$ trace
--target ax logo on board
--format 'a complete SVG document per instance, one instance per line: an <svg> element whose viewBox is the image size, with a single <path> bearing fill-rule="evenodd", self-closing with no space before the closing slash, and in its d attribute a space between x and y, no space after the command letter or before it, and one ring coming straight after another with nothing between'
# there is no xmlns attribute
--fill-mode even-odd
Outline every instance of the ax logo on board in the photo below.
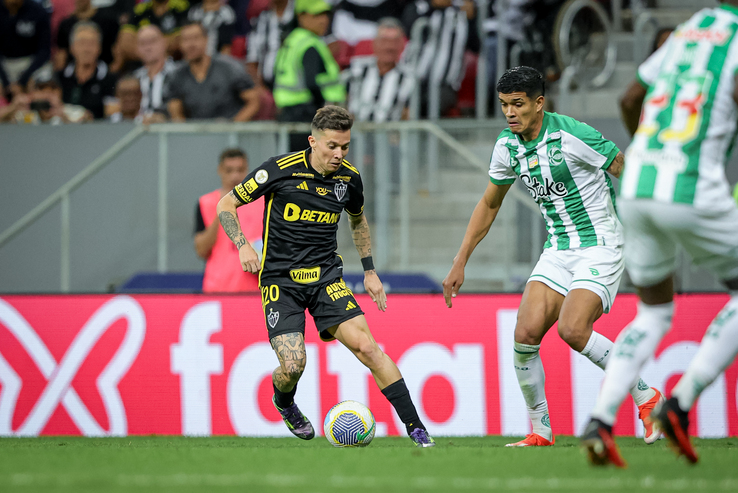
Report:
<svg viewBox="0 0 738 493"><path fill-rule="evenodd" d="M81 433L88 436L121 436L127 434L127 422L126 411L118 389L118 384L138 355L145 336L146 327L144 311L132 297L118 296L109 300L96 311L78 333L59 362L54 358L44 342L21 314L11 305L0 297L0 324L5 326L20 343L46 380L46 386L26 418L15 431L11 428L23 380L0 353L0 383L2 390L0 397L0 435L34 436L39 435L58 406L63 406ZM72 386L72 381L100 338L120 318L126 318L127 326L124 338L117 351L97 378L97 385L109 420L109 430L105 430L94 418Z"/></svg>

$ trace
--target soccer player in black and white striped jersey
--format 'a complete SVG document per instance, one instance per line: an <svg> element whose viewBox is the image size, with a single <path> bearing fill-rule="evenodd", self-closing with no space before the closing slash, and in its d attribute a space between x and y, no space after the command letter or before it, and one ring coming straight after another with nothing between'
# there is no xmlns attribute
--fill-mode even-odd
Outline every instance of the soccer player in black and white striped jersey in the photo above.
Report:
<svg viewBox="0 0 738 493"><path fill-rule="evenodd" d="M349 109L358 121L371 121L375 122L396 121L406 117L407 104L415 87L415 78L412 68L400 61L404 43L402 26L398 20L393 18L380 19L373 45L375 55L354 57L348 70L349 98Z"/></svg>

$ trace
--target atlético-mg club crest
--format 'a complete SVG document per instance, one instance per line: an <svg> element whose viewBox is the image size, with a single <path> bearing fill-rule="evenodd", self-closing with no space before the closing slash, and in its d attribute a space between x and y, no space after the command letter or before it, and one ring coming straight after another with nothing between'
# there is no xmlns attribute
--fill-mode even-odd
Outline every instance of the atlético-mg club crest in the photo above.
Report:
<svg viewBox="0 0 738 493"><path fill-rule="evenodd" d="M347 185L343 182L341 181L335 184L334 191L337 197L338 201L341 201L343 197L344 197L347 190Z"/></svg>
<svg viewBox="0 0 738 493"><path fill-rule="evenodd" d="M269 326L273 329L276 325L279 319L279 311L275 312L271 309L270 308L270 312L267 316L267 320L269 324Z"/></svg>

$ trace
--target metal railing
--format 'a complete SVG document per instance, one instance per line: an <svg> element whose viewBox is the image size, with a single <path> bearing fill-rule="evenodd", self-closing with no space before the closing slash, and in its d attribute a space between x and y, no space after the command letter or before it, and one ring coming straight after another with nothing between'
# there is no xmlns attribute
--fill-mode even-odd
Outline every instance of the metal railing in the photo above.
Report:
<svg viewBox="0 0 738 493"><path fill-rule="evenodd" d="M375 258L378 266L387 267L390 249L390 228L395 212L399 217L399 237L400 261L396 268L402 270L410 264L411 249L410 212L412 195L420 186L417 177L417 148L422 134L443 144L458 159L483 173L489 164L435 123L428 121L411 121L379 124L357 123L353 130L352 156L356 163L364 162L368 137L374 136L375 165L373 186ZM238 135L272 133L278 136L276 154L287 153L290 132L308 132L309 124L282 124L274 122L238 123L218 123L160 124L146 126L137 126L75 176L0 234L0 249L59 203L61 207L60 228L60 292L70 292L71 278L71 221L70 196L82 185L112 162L118 156L146 134L158 134L157 239L157 268L159 272L167 272L169 266L168 230L170 193L168 181L170 148L169 137L178 134L227 134L229 144L238 143ZM398 211L390 210L392 183L392 168L396 163L389 155L387 136L393 134L399 135L399 181L396 185ZM507 196L537 215L538 209L525 192L513 186ZM438 169L426 165L427 187L437 182ZM499 128L500 122L487 122L489 128Z"/></svg>

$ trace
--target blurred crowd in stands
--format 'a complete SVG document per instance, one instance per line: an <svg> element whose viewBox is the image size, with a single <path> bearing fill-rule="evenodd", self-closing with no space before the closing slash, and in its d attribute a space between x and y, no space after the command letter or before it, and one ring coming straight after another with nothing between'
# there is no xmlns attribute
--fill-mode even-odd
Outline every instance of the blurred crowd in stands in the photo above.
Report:
<svg viewBox="0 0 738 493"><path fill-rule="evenodd" d="M0 121L20 123L61 123L100 120L150 123L196 119L310 121L316 109L329 102L348 107L360 121L380 122L408 118L411 97L419 95L415 117L428 115L429 87L436 87L442 116L464 116L474 111L476 61L482 44L488 47L489 84L494 88L497 32L513 42L524 43L523 61L549 73L556 69L546 36L550 36L551 19L564 0L508 0L505 12L496 12L496 0L490 0L482 33L477 26L478 3L473 0L206 0L192 4L185 0L0 0Z"/></svg>

